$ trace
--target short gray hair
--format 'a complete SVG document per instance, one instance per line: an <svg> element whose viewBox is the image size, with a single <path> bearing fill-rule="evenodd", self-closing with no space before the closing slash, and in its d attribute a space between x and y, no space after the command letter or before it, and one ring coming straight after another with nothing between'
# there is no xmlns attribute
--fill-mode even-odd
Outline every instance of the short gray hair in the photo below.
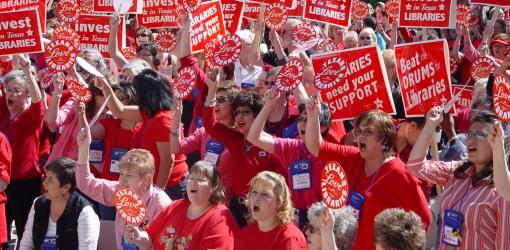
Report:
<svg viewBox="0 0 510 250"><path fill-rule="evenodd" d="M121 70L132 69L136 76L138 74L145 69L150 68L152 67L144 60L142 59L133 59L125 64Z"/></svg>
<svg viewBox="0 0 510 250"><path fill-rule="evenodd" d="M104 59L101 53L101 52L94 48L88 47L86 47L81 50L80 56L82 56L86 53L95 55L94 56L94 61L96 61L98 63L97 68L97 70L104 74L108 72L108 68L107 67Z"/></svg>
<svg viewBox="0 0 510 250"><path fill-rule="evenodd" d="M332 209L332 213L335 219L335 223L333 227L333 233L335 237L335 244L339 250L347 250L352 248L356 239L357 230L358 224L357 220L354 216L354 210L349 206L345 206L339 209L333 210ZM319 218L323 210L327 206L322 202L316 202L311 205L308 210L308 219L311 220L315 218Z"/></svg>
<svg viewBox="0 0 510 250"><path fill-rule="evenodd" d="M17 80L18 81L26 88L28 88L28 82L26 77L23 71L21 70L14 70L5 75L4 80L6 84L11 81L13 80Z"/></svg>

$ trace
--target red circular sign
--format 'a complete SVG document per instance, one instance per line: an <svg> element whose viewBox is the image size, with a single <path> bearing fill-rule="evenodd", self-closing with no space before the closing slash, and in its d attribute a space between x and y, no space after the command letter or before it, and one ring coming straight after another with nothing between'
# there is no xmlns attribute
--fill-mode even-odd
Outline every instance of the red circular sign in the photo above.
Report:
<svg viewBox="0 0 510 250"><path fill-rule="evenodd" d="M510 80L501 74L496 74L494 78L493 93L493 106L494 112L501 121L506 122L510 122Z"/></svg>
<svg viewBox="0 0 510 250"><path fill-rule="evenodd" d="M351 8L353 18L357 20L362 20L366 17L369 16L369 11L367 3L364 2L360 0L356 0L358 1L353 1L352 10Z"/></svg>
<svg viewBox="0 0 510 250"><path fill-rule="evenodd" d="M399 14L399 0L390 0L386 3L385 7L385 11L389 17L393 19L398 18Z"/></svg>
<svg viewBox="0 0 510 250"><path fill-rule="evenodd" d="M84 14L93 14L94 0L79 0L80 10L81 13Z"/></svg>
<svg viewBox="0 0 510 250"><path fill-rule="evenodd" d="M294 28L292 32L292 39L298 44L303 44L315 39L317 39L317 34L315 29L312 25L305 23L301 23Z"/></svg>
<svg viewBox="0 0 510 250"><path fill-rule="evenodd" d="M492 72L497 68L496 64L493 59L492 59L488 57L481 57L472 64L471 70L471 74L472 78L476 81L483 78L487 78L490 74Z"/></svg>
<svg viewBox="0 0 510 250"><path fill-rule="evenodd" d="M64 83L67 87L69 89L73 88L76 85L81 85L81 83L76 79L69 76L65 76L64 79Z"/></svg>
<svg viewBox="0 0 510 250"><path fill-rule="evenodd" d="M155 40L155 43L162 52L172 52L174 49L177 43L176 39L174 35L171 31L163 31L158 34L158 35Z"/></svg>
<svg viewBox="0 0 510 250"><path fill-rule="evenodd" d="M76 85L76 84L72 86L74 87L69 88L71 94L73 98L81 102L88 102L92 100L92 94L90 90L84 86L80 84Z"/></svg>
<svg viewBox="0 0 510 250"><path fill-rule="evenodd" d="M347 178L343 169L338 162L332 161L325 164L321 174L321 190L322 198L326 205L331 208L336 209L344 206L347 202L349 191L348 183Z"/></svg>
<svg viewBox="0 0 510 250"><path fill-rule="evenodd" d="M294 90L302 81L304 74L304 66L300 59L295 58L290 60L281 68L279 72L275 78L274 87L277 90L281 92L286 92Z"/></svg>
<svg viewBox="0 0 510 250"><path fill-rule="evenodd" d="M314 81L315 87L320 90L328 90L333 87L338 85L343 78L345 77L347 68L347 62L343 58L339 57L331 58L322 65L322 71L316 74Z"/></svg>
<svg viewBox="0 0 510 250"><path fill-rule="evenodd" d="M138 225L144 222L147 214L145 205L143 201L139 195L134 191L128 188L121 188L115 192L114 199L114 203L118 214L125 220L127 224Z"/></svg>
<svg viewBox="0 0 510 250"><path fill-rule="evenodd" d="M184 0L183 2L183 6L185 10L189 13L192 13L198 10L200 6L201 1L199 0Z"/></svg>
<svg viewBox="0 0 510 250"><path fill-rule="evenodd" d="M193 67L184 67L178 71L177 75L172 85L172 88L174 96L180 99L182 99L189 95L195 85L196 81L197 75Z"/></svg>
<svg viewBox="0 0 510 250"><path fill-rule="evenodd" d="M45 89L49 87L51 85L53 76L57 73L56 72L48 68L45 68L39 71L39 78L40 88Z"/></svg>
<svg viewBox="0 0 510 250"><path fill-rule="evenodd" d="M47 64L49 68L55 71L63 72L72 67L75 63L77 54L75 45L70 41L63 39L58 39L53 41L48 45L44 54Z"/></svg>
<svg viewBox="0 0 510 250"><path fill-rule="evenodd" d="M77 0L60 0L58 3L58 18L61 22L72 23L77 22L80 15L80 7L77 2Z"/></svg>
<svg viewBox="0 0 510 250"><path fill-rule="evenodd" d="M270 29L276 31L281 29L286 25L288 18L287 8L281 3L277 2L270 5L265 9L264 18L265 25Z"/></svg>
<svg viewBox="0 0 510 250"><path fill-rule="evenodd" d="M458 68L458 65L456 61L452 58L450 58L450 74L455 74Z"/></svg>
<svg viewBox="0 0 510 250"><path fill-rule="evenodd" d="M74 46L76 54L77 53L79 53L80 38L78 34L72 29L67 26L62 25L56 27L53 32L53 40L62 39L70 41Z"/></svg>
<svg viewBox="0 0 510 250"><path fill-rule="evenodd" d="M136 52L136 50L130 47L129 47L122 49L122 51L121 52L124 57L129 60L135 59L137 57Z"/></svg>
<svg viewBox="0 0 510 250"><path fill-rule="evenodd" d="M216 47L217 43L217 40L212 40L205 44L204 49L204 58L208 69L211 70L213 69L215 65L214 60L214 51Z"/></svg>
<svg viewBox="0 0 510 250"><path fill-rule="evenodd" d="M216 65L221 66L226 66L236 61L239 57L242 49L242 45L240 37L234 34L229 34L221 39L216 46L213 55L213 59Z"/></svg>
<svg viewBox="0 0 510 250"><path fill-rule="evenodd" d="M472 13L470 8L466 5L462 4L463 5L458 5L457 9L456 18L456 24L459 25L463 24L468 26L472 17Z"/></svg>

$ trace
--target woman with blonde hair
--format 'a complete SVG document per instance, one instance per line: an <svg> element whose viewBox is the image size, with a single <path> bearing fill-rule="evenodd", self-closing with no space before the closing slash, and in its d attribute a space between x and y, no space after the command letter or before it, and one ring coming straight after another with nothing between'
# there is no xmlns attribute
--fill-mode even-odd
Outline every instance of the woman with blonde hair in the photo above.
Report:
<svg viewBox="0 0 510 250"><path fill-rule="evenodd" d="M307 249L307 244L303 234L292 221L294 214L289 189L283 176L270 171L262 171L250 180L250 190L248 196L248 208L251 218L254 222L248 225L240 231L235 243L235 249Z"/></svg>

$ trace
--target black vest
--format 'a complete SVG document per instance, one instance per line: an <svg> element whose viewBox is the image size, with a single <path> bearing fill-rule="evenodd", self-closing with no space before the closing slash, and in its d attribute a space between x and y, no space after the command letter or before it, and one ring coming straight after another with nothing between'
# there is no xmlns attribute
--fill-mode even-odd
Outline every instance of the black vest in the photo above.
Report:
<svg viewBox="0 0 510 250"><path fill-rule="evenodd" d="M78 249L78 234L77 229L79 216L83 208L92 204L76 191L74 191L68 201L64 211L57 221L56 238L56 248L63 250L71 250ZM40 249L45 238L48 227L51 201L47 199L43 195L37 198L34 205L34 216L32 232L32 238L34 246L34 249Z"/></svg>

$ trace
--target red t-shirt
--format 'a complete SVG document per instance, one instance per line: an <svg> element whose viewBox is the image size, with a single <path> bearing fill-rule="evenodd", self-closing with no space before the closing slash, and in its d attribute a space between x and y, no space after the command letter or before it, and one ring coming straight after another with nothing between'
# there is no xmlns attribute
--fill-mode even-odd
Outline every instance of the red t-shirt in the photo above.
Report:
<svg viewBox="0 0 510 250"><path fill-rule="evenodd" d="M104 127L105 131L104 144L104 151L103 166L101 176L101 178L114 181L117 181L119 176L118 167L113 166L111 165L112 161L112 152L117 155L120 156L120 152L125 150L129 150L135 147L135 141L136 129L125 129L121 127L121 120L119 119L107 118L99 120L100 124ZM117 161L120 159L113 159Z"/></svg>
<svg viewBox="0 0 510 250"><path fill-rule="evenodd" d="M160 161L161 157L160 157L156 142L170 142L171 133L170 132L172 125L172 112L169 110L161 110L151 119L146 112L141 112L143 119L143 123L137 129L137 133L139 133L136 140L137 141L136 146L147 150L151 152L155 161L155 169L154 182L156 182L158 175ZM182 154L176 154L173 168L166 186L171 187L175 186L183 180L184 176L188 170L188 167L186 163L186 156Z"/></svg>
<svg viewBox="0 0 510 250"><path fill-rule="evenodd" d="M307 242L302 232L295 226L293 222L291 222L276 227L270 231L266 232L260 231L257 223L252 223L241 230L235 242L235 250L256 249L267 249L290 250L308 249Z"/></svg>
<svg viewBox="0 0 510 250"><path fill-rule="evenodd" d="M327 134L324 139L325 140L332 143L340 144L346 133L344 126L342 121L332 121L329 129Z"/></svg>
<svg viewBox="0 0 510 250"><path fill-rule="evenodd" d="M431 195L433 184L423 180L419 179L420 186L424 194L427 201L429 200ZM406 145L402 150L401 152L396 152L399 154L399 158L405 163L407 163L412 147L408 145Z"/></svg>
<svg viewBox="0 0 510 250"><path fill-rule="evenodd" d="M39 159L39 136L40 138L43 123L44 113L45 112L42 100L37 103L33 103L26 109L11 121L9 118L10 114L6 106L5 98L2 98L2 102L0 105L0 132L3 132L9 140L13 153L11 179L14 180L19 180L34 179L40 176Z"/></svg>
<svg viewBox="0 0 510 250"><path fill-rule="evenodd" d="M12 152L11 147L6 136L2 133L0 131L0 179L1 179L6 182L10 181L11 162L12 156ZM0 204L5 203L7 199L6 198L5 192L0 192ZM2 224L1 222L0 225Z"/></svg>
<svg viewBox="0 0 510 250"><path fill-rule="evenodd" d="M454 118L455 128L458 133L464 133L468 131L471 124L470 118L471 112L471 108L465 108L457 110L457 116L454 116Z"/></svg>
<svg viewBox="0 0 510 250"><path fill-rule="evenodd" d="M213 205L201 216L193 220L187 218L187 213L190 202L184 198L173 202L157 215L155 219L148 225L147 232L153 241L154 250L164 250L166 243L173 244L173 247L168 249L186 249L190 250L213 249L232 249L234 245L234 237L239 233L239 228L233 216L228 208L222 204Z"/></svg>
<svg viewBox="0 0 510 250"><path fill-rule="evenodd" d="M286 176L286 169L284 170L278 162L278 160L274 159L270 154L251 144L246 140L242 134L229 128L223 124L216 121L214 110L214 107L203 107L203 124L206 131L209 134L215 139L228 148L232 156L232 174L233 178L232 183L233 192L238 196L243 196L247 194L249 181L260 172L267 170L277 172L283 176Z"/></svg>
<svg viewBox="0 0 510 250"><path fill-rule="evenodd" d="M366 176L365 172L364 161L361 157L358 148L349 146L338 145L326 142L322 142L320 146L318 158L323 162L334 161L338 161L342 166L346 174L348 180L349 188L363 195L365 199L363 205L358 223L358 229L357 238L353 249L375 249L373 242L374 237L373 233L375 216L387 208L402 208L407 211L411 210L418 214L427 228L431 221L431 217L425 197L420 187L417 179L406 171L404 163L398 158L389 161L382 165L379 170L370 176Z"/></svg>

